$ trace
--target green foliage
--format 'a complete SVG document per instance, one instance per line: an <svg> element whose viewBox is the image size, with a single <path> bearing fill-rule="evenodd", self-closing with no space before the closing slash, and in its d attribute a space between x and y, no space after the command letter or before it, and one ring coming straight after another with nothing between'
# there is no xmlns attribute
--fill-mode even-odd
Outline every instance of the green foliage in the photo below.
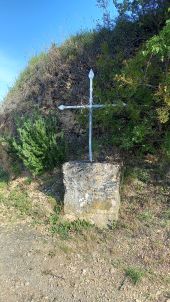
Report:
<svg viewBox="0 0 170 302"><path fill-rule="evenodd" d="M32 177L27 177L24 182L25 185L30 185L31 184L33 180Z"/></svg>
<svg viewBox="0 0 170 302"><path fill-rule="evenodd" d="M141 280L144 275L144 271L139 268L134 267L130 267L126 269L125 272L126 276L131 280L134 285L138 283L140 280L141 282Z"/></svg>
<svg viewBox="0 0 170 302"><path fill-rule="evenodd" d="M158 0L154 1L140 0L113 0L114 4L118 10L119 15L114 23L109 16L108 1L98 0L98 4L104 9L104 26L98 26L93 32L83 32L71 37L59 47L53 44L48 53L43 53L31 59L27 67L16 82L6 100L6 106L8 110L17 101L25 111L29 111L31 107L47 108L55 108L55 101L60 99L67 104L76 98L77 103L86 102L88 87L88 77L85 81L88 70L93 66L95 73L95 87L94 92L95 102L109 105L104 109L94 111L94 135L98 144L98 140L103 141L110 149L115 146L122 150L124 154L130 154L142 156L148 153L158 153L162 156L169 156L169 144L170 104L170 68L169 64L170 24L168 17L168 11L169 1ZM43 156L37 153L32 160L28 163L29 156L17 151L22 159L31 171L35 174L47 169L39 158ZM82 128L87 127L87 122L81 124L79 134L83 140L85 136ZM84 115L82 119L86 120L87 113L84 109ZM118 105L114 108L110 105L114 102ZM18 135L24 136L23 132ZM123 106L124 102L128 106Z"/></svg>
<svg viewBox="0 0 170 302"><path fill-rule="evenodd" d="M80 219L71 222L67 221L62 221L64 222L59 221L59 217L57 213L56 215L52 215L52 216L50 219L50 225L51 225L50 229L53 234L57 233L58 234L59 234L62 239L68 239L70 234L73 233L82 233L83 230L86 230L92 227L92 225L88 222L84 220L78 220Z"/></svg>
<svg viewBox="0 0 170 302"><path fill-rule="evenodd" d="M27 216L30 212L31 206L30 200L26 191L21 191L21 190L16 188L16 189L11 191L6 202L6 204L7 204L17 209L23 216L23 214L27 214Z"/></svg>
<svg viewBox="0 0 170 302"><path fill-rule="evenodd" d="M167 131L165 136L164 145L164 150L166 157L168 160L169 162L170 160L170 131Z"/></svg>
<svg viewBox="0 0 170 302"><path fill-rule="evenodd" d="M8 184L9 180L9 174L5 171L4 170L1 166L0 168L0 188L3 188L4 187Z"/></svg>
<svg viewBox="0 0 170 302"><path fill-rule="evenodd" d="M139 180L145 183L148 183L151 177L149 172L148 170L144 168L134 167L128 167L128 165L124 171L124 181L127 182L129 180Z"/></svg>
<svg viewBox="0 0 170 302"><path fill-rule="evenodd" d="M89 49L90 46L93 46L93 42L95 38L95 35L97 35L97 33L84 31L85 32L81 32L73 36L72 36L62 44L59 48L60 54L62 55L63 59L65 58L68 60L72 60L76 59L77 55L83 55L85 51Z"/></svg>
<svg viewBox="0 0 170 302"><path fill-rule="evenodd" d="M161 147L162 154L166 148L166 155L169 153L168 137L170 121L170 75L169 50L170 40L170 20L168 20L165 27L161 30L159 34L154 36L146 42L146 44L137 52L133 58L124 60L122 66L116 66L119 59L112 56L112 50L107 42L103 46L103 51L97 62L100 71L100 75L97 79L96 84L96 93L98 98L102 103L109 104L114 102L120 105L115 108L108 107L104 110L96 112L95 121L102 134L108 137L109 142L126 151L132 151L139 154L154 153ZM120 106L122 102L126 102L127 106ZM121 49L118 54L121 55ZM123 57L119 60L122 61Z"/></svg>
<svg viewBox="0 0 170 302"><path fill-rule="evenodd" d="M113 220L111 224L109 226L108 224L108 228L111 230L114 230L118 228L118 222Z"/></svg>
<svg viewBox="0 0 170 302"><path fill-rule="evenodd" d="M10 91L9 93L13 93L13 92L18 90L21 89L24 84L32 78L32 76L40 67L42 62L48 59L48 57L47 53L43 52L42 52L38 55L36 55L32 57L29 61L27 66L20 74L15 83L13 87Z"/></svg>
<svg viewBox="0 0 170 302"><path fill-rule="evenodd" d="M142 16L145 16L149 14L149 15L151 19L152 15L158 14L159 10L160 12L161 10L162 16L164 11L166 12L167 8L169 7L169 3L168 0L163 0L165 1L159 0L153 0L155 1L149 0L122 0L124 1L117 0L113 0L113 3L118 10L120 15L122 15L128 13L134 18L138 18Z"/></svg>
<svg viewBox="0 0 170 302"><path fill-rule="evenodd" d="M152 214L150 211L145 211L137 215L138 218L141 222L152 223L152 222L154 218L153 212Z"/></svg>
<svg viewBox="0 0 170 302"><path fill-rule="evenodd" d="M37 175L47 170L50 170L64 161L66 154L66 144L64 139L63 132L59 130L59 126L58 121L53 115L43 116L39 113L35 113L32 117L27 117L23 120L19 120L17 130L17 137L11 140L11 145L13 150L23 162L26 167L34 174L32 175Z"/></svg>
<svg viewBox="0 0 170 302"><path fill-rule="evenodd" d="M162 218L170 221L170 209L168 209L162 213Z"/></svg>
<svg viewBox="0 0 170 302"><path fill-rule="evenodd" d="M9 207L15 208L18 212L19 214L24 215L30 215L32 210L31 207L31 202L27 192L25 190L18 187L13 188L15 189L10 189L10 191L4 191L0 192L0 202L4 204L7 208L11 208ZM4 189L1 187L0 185L0 189Z"/></svg>

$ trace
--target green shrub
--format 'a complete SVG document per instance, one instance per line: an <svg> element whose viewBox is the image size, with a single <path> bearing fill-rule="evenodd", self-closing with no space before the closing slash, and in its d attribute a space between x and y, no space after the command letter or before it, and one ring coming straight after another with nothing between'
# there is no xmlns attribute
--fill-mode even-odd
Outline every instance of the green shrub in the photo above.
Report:
<svg viewBox="0 0 170 302"><path fill-rule="evenodd" d="M84 220L80 220L78 219L74 221L71 222L67 221L59 222L59 216L57 215L52 215L51 219L50 217L50 222L51 226L50 229L53 234L57 233L58 234L59 234L62 239L68 239L70 234L73 233L77 233L75 234L82 233L83 230L86 230L92 227L92 224Z"/></svg>
<svg viewBox="0 0 170 302"><path fill-rule="evenodd" d="M4 182L8 182L9 180L9 174L5 171L4 170L0 165L0 183L1 181Z"/></svg>
<svg viewBox="0 0 170 302"><path fill-rule="evenodd" d="M7 201L6 199L6 204L15 208L22 214L30 214L31 205L30 200L26 191L21 191L19 188L15 188L15 189L11 191L9 195Z"/></svg>
<svg viewBox="0 0 170 302"><path fill-rule="evenodd" d="M10 178L8 173L5 171L4 170L0 165L0 188L1 188L5 187L8 183L9 182L9 178Z"/></svg>
<svg viewBox="0 0 170 302"><path fill-rule="evenodd" d="M126 276L130 278L130 280L134 283L132 284L137 284L142 278L144 274L144 270L143 272L140 268L132 267L130 267L126 269L125 272Z"/></svg>
<svg viewBox="0 0 170 302"><path fill-rule="evenodd" d="M164 147L164 151L166 156L169 162L170 160L170 131L168 131L165 137Z"/></svg>
<svg viewBox="0 0 170 302"><path fill-rule="evenodd" d="M97 67L99 71L96 77L95 86L95 95L101 103L107 104L125 102L128 106L113 108L109 107L95 112L95 123L98 127L98 132L107 137L111 145L116 145L124 151L140 155L149 153L153 154L157 152L161 155L164 153L170 157L170 147L168 131L170 124L170 73L169 54L170 32L170 20L167 20L166 24L162 30L156 35L151 38L136 52L134 56L130 58L126 57L121 59L121 63L117 67L117 63L123 52L120 47L117 52L113 57L113 51L108 41L102 44L102 54L98 56Z"/></svg>
<svg viewBox="0 0 170 302"><path fill-rule="evenodd" d="M83 32L71 37L58 48L54 43L47 53L43 53L32 58L5 99L6 113L11 107L11 112L15 114L13 108L17 108L18 104L27 111L31 107L48 107L55 104L56 97L67 103L76 98L77 102L85 102L89 84L87 76L88 71L92 66L95 72L94 85L94 102L109 105L101 110L94 110L94 137L103 139L102 145L108 142L106 148L111 148L116 146L123 151L122 154L138 155L140 156L149 153L163 154L169 155L170 151L167 134L170 123L170 63L169 56L170 34L170 19L165 23L168 1L156 0L153 6L152 1L132 0L114 1L119 12L125 12L117 18L114 27L112 21L107 19L108 15L104 15L105 25L97 27L93 32ZM81 137L85 138L83 129L89 124L82 122L79 128ZM115 109L111 105L114 101L118 105ZM102 5L108 1L97 0ZM88 111L83 110L85 119ZM121 106L122 102L126 103L127 107ZM12 120L12 114L6 120ZM161 7L157 6L157 2L161 3ZM76 113L76 118L80 115ZM42 171L42 167L37 170Z"/></svg>
<svg viewBox="0 0 170 302"><path fill-rule="evenodd" d="M125 183L129 181L130 180L137 180L141 181L145 183L148 183L149 182L151 178L150 171L145 168L137 167L132 167L128 166L124 169L123 178L123 179Z"/></svg>
<svg viewBox="0 0 170 302"><path fill-rule="evenodd" d="M59 48L60 52L65 59L76 59L76 57L78 54L82 55L86 49L93 46L94 45L92 45L96 35L95 31L91 32L86 31L82 32L68 38Z"/></svg>
<svg viewBox="0 0 170 302"><path fill-rule="evenodd" d="M149 211L145 211L143 212L138 214L137 217L141 222L152 223L154 219L154 217L153 213L152 213Z"/></svg>
<svg viewBox="0 0 170 302"><path fill-rule="evenodd" d="M17 132L17 137L11 140L11 146L15 154L22 160L24 164L33 175L37 175L47 170L50 170L64 161L66 154L66 145L63 133L59 128L59 124L57 118L50 114L47 116L43 116L39 113L35 113L32 117L25 117L23 121L21 120L18 121Z"/></svg>

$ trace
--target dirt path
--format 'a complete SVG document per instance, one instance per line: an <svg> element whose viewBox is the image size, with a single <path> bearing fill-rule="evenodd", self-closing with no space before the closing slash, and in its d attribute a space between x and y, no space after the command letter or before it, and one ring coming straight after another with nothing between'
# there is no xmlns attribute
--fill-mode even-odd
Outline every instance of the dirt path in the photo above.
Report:
<svg viewBox="0 0 170 302"><path fill-rule="evenodd" d="M125 188L122 197L119 221L113 226L112 230L99 230L95 228L83 229L80 233L72 232L70 237L63 241L57 232L52 236L50 229L51 198L44 194L38 183L38 188L32 184L28 184L24 178L7 184L1 183L0 192L0 302L107 302L170 302L168 269L169 251L168 247L169 217L168 201L170 197L169 187L138 182Z"/></svg>
<svg viewBox="0 0 170 302"><path fill-rule="evenodd" d="M119 232L119 237L110 233L107 237L103 234L98 234L90 233L82 238L77 237L72 240L64 241L58 238L43 232L42 229L36 229L28 224L16 224L18 225L2 226L0 228L0 302L41 302L46 301L50 302L79 301L83 302L112 301L121 302L168 301L167 286L156 277L152 278L147 276L137 285L132 284L128 278L124 279L124 273L121 265L136 262L138 256L138 265L142 256L142 244L147 243L147 238L146 234L139 238L133 238L127 231ZM124 241L121 240L124 235Z"/></svg>

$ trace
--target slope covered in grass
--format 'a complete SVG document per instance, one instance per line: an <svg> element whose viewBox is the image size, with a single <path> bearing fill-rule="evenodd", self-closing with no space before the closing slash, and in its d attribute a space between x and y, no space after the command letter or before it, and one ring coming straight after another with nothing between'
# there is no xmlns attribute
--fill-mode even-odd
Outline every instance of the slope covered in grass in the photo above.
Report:
<svg viewBox="0 0 170 302"><path fill-rule="evenodd" d="M148 154L157 155L161 158L169 159L170 149L170 134L169 129L170 105L169 101L170 97L170 77L169 54L170 32L170 22L168 18L168 2L157 1L154 5L151 1L137 6L135 1L124 3L125 6L117 5L120 14L115 23L103 24L91 32L83 32L71 37L60 46L53 44L48 51L32 58L7 95L1 108L0 121L0 131L2 135L11 133L16 136L16 116L32 115L33 111L37 110L46 115L52 110L59 118L61 122L61 127L73 141L70 154L75 154L75 146L84 146L86 141L87 125L87 111L77 112L67 111L62 113L56 108L60 104L84 104L88 102L89 88L88 72L91 67L95 71L94 93L94 102L104 103L108 105L105 110L99 110L94 113L94 146L105 146L107 150L105 155L109 155L115 146L125 154L144 156ZM114 102L118 103L116 109L109 105ZM126 108L122 108L122 102L126 102Z"/></svg>

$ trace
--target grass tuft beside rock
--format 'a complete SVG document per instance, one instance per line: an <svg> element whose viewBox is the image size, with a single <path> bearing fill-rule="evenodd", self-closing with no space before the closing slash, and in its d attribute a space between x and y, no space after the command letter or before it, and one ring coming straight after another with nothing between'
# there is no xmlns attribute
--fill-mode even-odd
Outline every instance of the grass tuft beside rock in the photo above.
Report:
<svg viewBox="0 0 170 302"><path fill-rule="evenodd" d="M144 271L142 269L135 267L130 267L125 270L125 274L131 281L134 285L140 282L142 278L144 275Z"/></svg>
<svg viewBox="0 0 170 302"><path fill-rule="evenodd" d="M63 239L68 239L70 235L74 233L79 234L80 234L85 230L89 229L93 227L93 225L86 221L77 219L77 220L71 222L67 221L60 221L60 218L58 214L54 214L56 215L52 215L49 220L50 224L50 230L52 233L53 234L59 234L59 236Z"/></svg>

